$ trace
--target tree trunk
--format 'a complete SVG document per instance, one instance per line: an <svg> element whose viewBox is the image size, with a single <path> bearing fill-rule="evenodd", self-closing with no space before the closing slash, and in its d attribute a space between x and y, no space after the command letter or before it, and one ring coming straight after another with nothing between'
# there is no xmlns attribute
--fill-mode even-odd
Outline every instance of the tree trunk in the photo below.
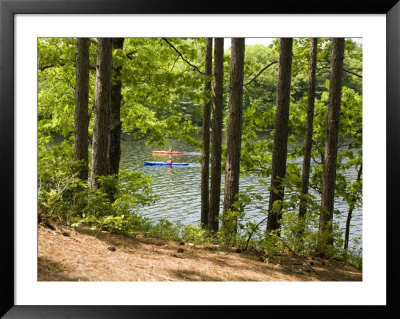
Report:
<svg viewBox="0 0 400 319"><path fill-rule="evenodd" d="M79 168L79 178L85 181L88 180L88 111L89 86L89 38L76 38L76 74L75 97L75 117L74 115L75 124L74 137L75 135L74 154L74 160L77 161L83 160L84 164Z"/></svg>
<svg viewBox="0 0 400 319"><path fill-rule="evenodd" d="M329 102L326 128L325 147L323 173L322 198L319 226L320 231L329 233L329 234L325 243L325 238L323 244L333 245L333 237L331 236L333 216L336 179L336 172L337 150L339 127L339 122L341 98L343 65L344 51L344 38L334 38L332 42L332 56L331 71L329 91Z"/></svg>
<svg viewBox="0 0 400 319"><path fill-rule="evenodd" d="M288 130L289 110L291 77L292 55L292 38L280 38L280 45L279 72L277 95L277 101L275 123L274 146L273 151L272 166L271 185L273 189L270 192L267 226L267 231L270 231L279 229L279 221L282 215L281 211L273 211L273 205L275 201L279 200L283 201L284 197L284 188L282 185L282 180L285 176L286 172L287 143L288 139Z"/></svg>
<svg viewBox="0 0 400 319"><path fill-rule="evenodd" d="M110 103L111 93L112 54L112 39L108 38L98 38L98 46L96 67L95 102L95 109L93 135L92 156L91 184L93 188L99 188L98 176L104 176L108 174L107 156L108 144Z"/></svg>
<svg viewBox="0 0 400 319"><path fill-rule="evenodd" d="M121 92L121 73L122 65L113 65L111 95L109 125L108 148L108 173L112 175L113 174L118 174L121 151L120 141L121 133L121 129L120 110L122 97ZM123 47L124 38L112 38L112 44L113 50L122 49Z"/></svg>
<svg viewBox="0 0 400 319"><path fill-rule="evenodd" d="M350 224L352 216L352 212L353 212L356 200L356 198L353 198L349 208L348 215L346 220L345 237L344 245L344 249L345 251L348 247L349 237L350 228ZM358 171L356 182L361 180L362 170L362 162Z"/></svg>
<svg viewBox="0 0 400 319"><path fill-rule="evenodd" d="M224 205L223 213L225 214L231 207L235 200L235 197L239 191L240 160L241 144L242 110L243 102L243 86L244 66L245 44L245 38L232 38L230 72L230 93L229 102L228 125L227 148L227 154L225 176L225 182Z"/></svg>
<svg viewBox="0 0 400 319"><path fill-rule="evenodd" d="M209 164L210 142L210 117L211 95L211 88L212 66L212 38L208 38L206 44L205 67L205 75L210 78L206 80L204 90L208 97L204 105L203 114L203 138L202 159L201 182L201 222L202 228L208 228L209 202Z"/></svg>
<svg viewBox="0 0 400 319"><path fill-rule="evenodd" d="M220 204L221 170L221 155L222 133L222 120L223 98L223 68L224 46L224 38L215 38L214 59L214 88L213 99L212 122L212 134L211 139L212 143L211 156L211 175L210 196L209 219L209 230L218 231L219 225L218 220Z"/></svg>
<svg viewBox="0 0 400 319"><path fill-rule="evenodd" d="M306 195L308 194L309 184L310 167L312 146L313 123L314 115L315 85L316 62L317 56L317 47L318 39L314 37L311 41L309 69L308 95L307 114L306 131L304 151L304 156L302 173L301 194ZM307 210L307 205L306 207L307 200L301 197L299 208L299 218L303 220Z"/></svg>

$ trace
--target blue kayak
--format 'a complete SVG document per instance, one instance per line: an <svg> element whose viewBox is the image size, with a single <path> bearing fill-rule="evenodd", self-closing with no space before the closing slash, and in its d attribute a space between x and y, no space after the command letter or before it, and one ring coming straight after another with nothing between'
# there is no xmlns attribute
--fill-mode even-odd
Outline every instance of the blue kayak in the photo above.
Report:
<svg viewBox="0 0 400 319"><path fill-rule="evenodd" d="M154 162L144 161L144 164L147 166L160 166L164 165L169 166L187 166L190 164L188 163L174 163L158 162Z"/></svg>

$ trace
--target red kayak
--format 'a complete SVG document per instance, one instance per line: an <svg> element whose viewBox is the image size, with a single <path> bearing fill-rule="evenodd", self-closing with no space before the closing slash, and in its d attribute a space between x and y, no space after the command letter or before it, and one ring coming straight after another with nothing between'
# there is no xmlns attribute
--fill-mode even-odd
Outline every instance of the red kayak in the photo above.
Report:
<svg viewBox="0 0 400 319"><path fill-rule="evenodd" d="M162 154L172 154L170 155L177 154L184 154L184 152L177 152L171 151L173 152L165 151L153 151L153 153Z"/></svg>

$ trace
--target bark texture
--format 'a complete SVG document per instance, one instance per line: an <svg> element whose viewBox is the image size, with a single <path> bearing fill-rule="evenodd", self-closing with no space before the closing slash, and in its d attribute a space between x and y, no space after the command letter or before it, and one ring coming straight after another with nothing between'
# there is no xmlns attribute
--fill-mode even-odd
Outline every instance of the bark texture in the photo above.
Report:
<svg viewBox="0 0 400 319"><path fill-rule="evenodd" d="M120 140L121 134L121 125L120 114L121 102L122 98L121 91L122 84L121 83L121 72L122 66L118 65L118 66L113 65L111 94L109 126L108 147L108 174L118 174L121 152ZM113 50L122 49L123 47L124 38L112 38L112 44Z"/></svg>
<svg viewBox="0 0 400 319"><path fill-rule="evenodd" d="M291 73L292 59L292 38L280 38L279 73L277 95L277 101L275 123L274 146L273 151L272 166L271 183L272 189L270 193L267 224L267 231L279 229L279 221L282 215L280 211L274 211L272 210L274 202L278 200L283 200L284 196L284 188L282 185L282 180L285 176L286 172L287 143L288 139L288 127L289 113L290 91Z"/></svg>
<svg viewBox="0 0 400 319"><path fill-rule="evenodd" d="M329 102L326 128L325 147L324 158L323 177L321 210L319 228L323 232L332 232L332 222L333 218L334 202L336 179L336 171L337 151L339 127L339 122L341 98L344 50L344 38L334 38L332 41L332 52L331 71L329 91ZM326 242L329 245L333 244L333 238L329 235Z"/></svg>
<svg viewBox="0 0 400 319"><path fill-rule="evenodd" d="M93 135L92 155L91 186L98 189L99 185L98 176L104 176L108 174L108 166L107 161L109 126L109 121L111 90L112 57L112 39L108 38L98 38L98 46L96 68L95 97L95 109Z"/></svg>
<svg viewBox="0 0 400 319"><path fill-rule="evenodd" d="M77 38L76 43L76 74L75 97L74 134L75 139L74 150L74 160L79 161L83 160L84 164L79 168L79 178L85 181L88 180L88 111L89 86L89 38Z"/></svg>
<svg viewBox="0 0 400 319"><path fill-rule="evenodd" d="M345 250L348 249L349 238L350 228L350 224L352 217L352 213L354 209L356 201L356 198L353 198L350 204L350 205L346 221L345 234L344 248ZM362 163L359 168L356 181L360 181L361 180L362 170Z"/></svg>
<svg viewBox="0 0 400 319"><path fill-rule="evenodd" d="M221 170L221 154L222 132L222 120L223 98L223 66L224 44L224 38L215 38L214 59L214 86L213 99L212 122L212 132L211 139L212 143L211 156L211 175L210 196L209 219L209 230L218 231L219 225L218 220L220 204Z"/></svg>
<svg viewBox="0 0 400 319"><path fill-rule="evenodd" d="M201 224L203 228L208 227L209 203L209 170L210 136L210 119L211 97L211 88L212 66L212 38L208 38L206 44L205 67L205 75L211 79L206 80L204 89L206 93L210 96L210 100L204 104L203 113L203 124L202 129L203 133L202 158L201 181Z"/></svg>
<svg viewBox="0 0 400 319"><path fill-rule="evenodd" d="M242 112L243 98L243 87L245 44L245 38L232 38L230 72L230 93L229 100L228 123L227 150L225 177L224 207L223 209L224 215L235 201L235 197L239 191L239 184L240 164L241 142Z"/></svg>
<svg viewBox="0 0 400 319"><path fill-rule="evenodd" d="M309 70L308 95L307 114L306 131L304 151L304 156L302 172L302 176L301 193L305 195L308 194L309 186L310 165L311 161L312 142L313 128L314 111L315 89L315 75L316 71L317 49L318 38L312 38L311 41L310 53ZM307 201L301 198L299 208L299 218L304 218L307 210L306 205Z"/></svg>

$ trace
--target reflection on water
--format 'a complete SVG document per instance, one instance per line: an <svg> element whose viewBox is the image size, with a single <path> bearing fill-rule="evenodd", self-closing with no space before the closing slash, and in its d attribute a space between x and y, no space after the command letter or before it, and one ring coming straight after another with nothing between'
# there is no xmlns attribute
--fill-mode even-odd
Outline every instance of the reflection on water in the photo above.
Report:
<svg viewBox="0 0 400 319"><path fill-rule="evenodd" d="M146 145L143 140L133 141L129 136L125 136L121 142L121 166L139 171L147 175L152 175L154 180L153 191L159 196L159 200L152 205L141 208L140 212L145 216L154 220L165 218L173 222L185 225L200 223L201 173L201 153L194 147L183 141L169 140L166 147L162 148ZM265 211L268 206L269 193L266 186L259 184L257 176L240 177L240 190L244 190L249 186L254 185L252 192L262 195L264 200L260 202L256 202L246 207L246 219L260 221L265 217ZM144 166L144 161L168 161L169 155L152 154L152 150L165 150L171 145L174 151L183 151L184 155L172 155L173 161L177 163L189 163L189 166ZM352 215L350 240L355 236L361 236L362 226L362 210L356 209ZM340 211L338 218L344 231L348 208L345 203L337 199L334 207ZM223 205L224 174L221 179L221 212ZM355 178L356 172L348 172Z"/></svg>

